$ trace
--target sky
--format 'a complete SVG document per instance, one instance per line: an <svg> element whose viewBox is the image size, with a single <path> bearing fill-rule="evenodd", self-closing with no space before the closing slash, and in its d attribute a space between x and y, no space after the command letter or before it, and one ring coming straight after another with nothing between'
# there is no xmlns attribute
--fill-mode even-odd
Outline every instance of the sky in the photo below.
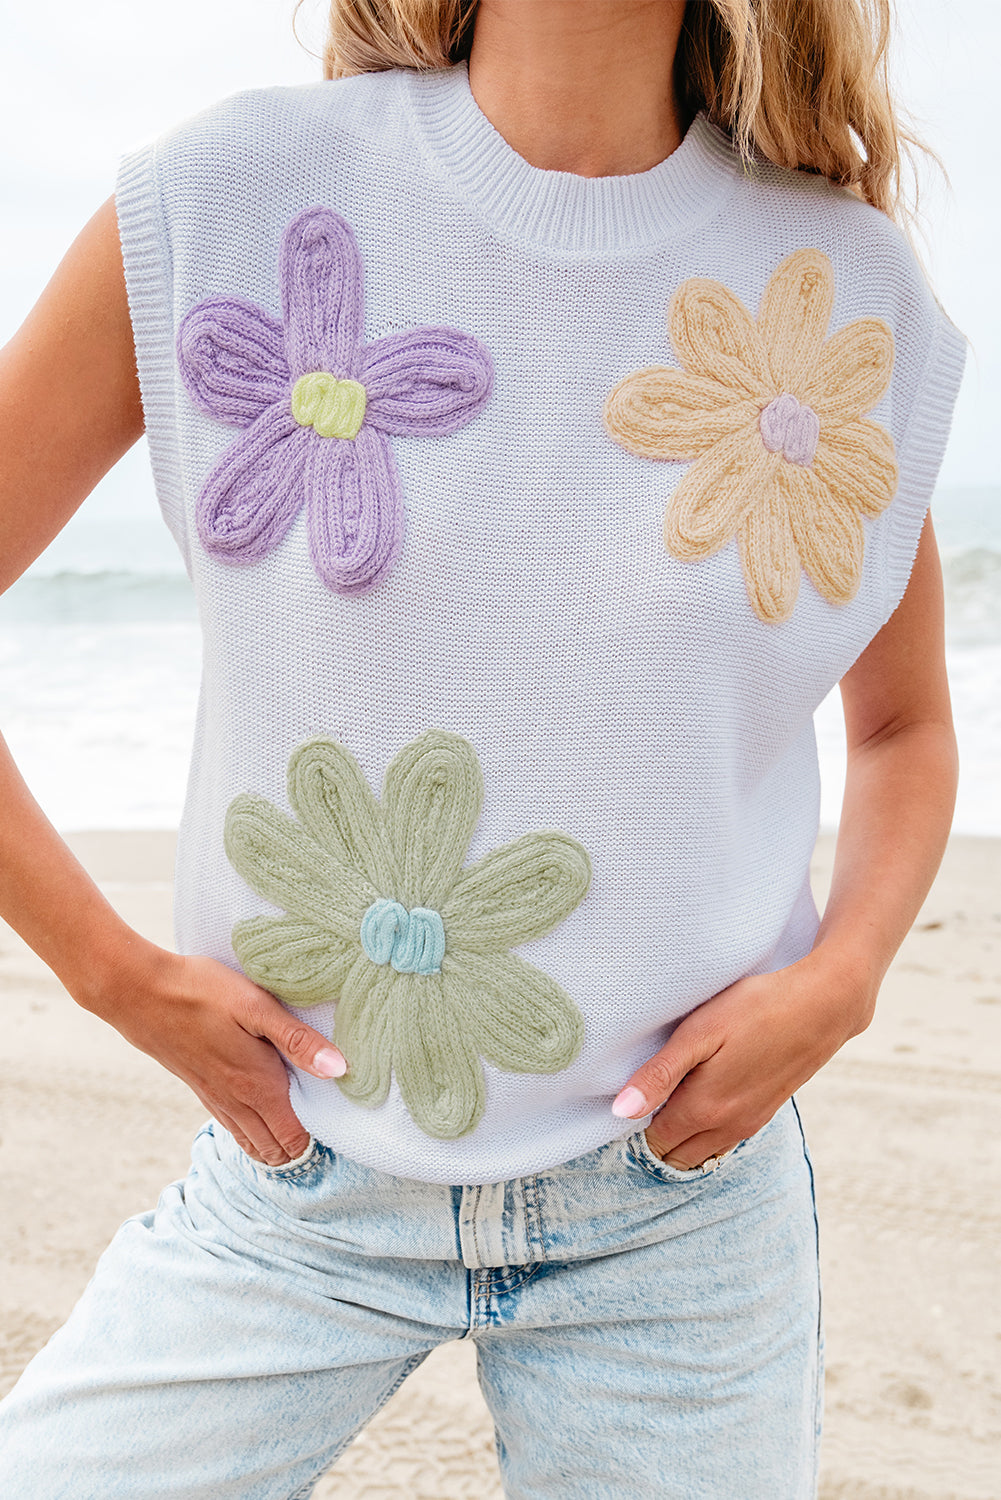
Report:
<svg viewBox="0 0 1001 1500"><path fill-rule="evenodd" d="M112 190L120 154L211 102L241 88L309 81L320 77L320 63L296 41L292 30L293 0L172 0L165 6L127 0L35 0L0 0L0 342L16 328L81 225ZM949 487L1001 485L994 440L1001 404L1001 301L992 284L1001 230L1001 176L994 137L998 57L1001 53L1001 7L993 0L897 0L898 30L893 63L899 96L949 172L950 190L936 172L923 173L921 249L937 295L972 345L941 482ZM141 471L138 454L105 487L104 509L114 511ZM305 0L297 29L318 51L325 12L324 0Z"/></svg>

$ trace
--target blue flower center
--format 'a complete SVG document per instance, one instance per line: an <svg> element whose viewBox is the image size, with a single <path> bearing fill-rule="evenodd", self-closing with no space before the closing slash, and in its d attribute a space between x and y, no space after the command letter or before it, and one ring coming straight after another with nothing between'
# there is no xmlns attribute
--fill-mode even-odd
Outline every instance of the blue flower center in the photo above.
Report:
<svg viewBox="0 0 1001 1500"><path fill-rule="evenodd" d="M381 897L368 908L362 920L360 935L362 947L369 958L376 964L391 964L398 972L428 975L440 972L441 961L445 951L445 933L441 915L434 909L418 907L409 910L397 901Z"/></svg>

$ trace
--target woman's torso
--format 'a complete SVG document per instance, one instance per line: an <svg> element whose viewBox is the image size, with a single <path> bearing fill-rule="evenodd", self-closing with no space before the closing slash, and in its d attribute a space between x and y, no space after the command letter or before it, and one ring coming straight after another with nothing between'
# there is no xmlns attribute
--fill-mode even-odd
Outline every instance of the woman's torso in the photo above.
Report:
<svg viewBox="0 0 1001 1500"><path fill-rule="evenodd" d="M700 117L669 161L635 178L581 179L529 167L491 130L459 69L423 77L398 73L237 97L126 162L117 197L155 473L166 516L188 558L204 629L204 674L194 756L178 854L176 908L178 946L234 964L233 924L282 911L251 888L227 856L223 827L233 798L253 792L290 816L286 772L295 747L322 735L347 748L376 795L392 758L429 729L463 737L482 768L483 798L467 861L540 830L559 830L585 849L592 873L586 895L547 933L510 949L560 987L583 1017L583 1046L569 1066L537 1074L482 1061L486 1110L471 1132L437 1140L418 1127L396 1084L380 1108L365 1108L331 1084L294 1071L291 1100L307 1129L346 1156L401 1176L459 1183L508 1179L566 1160L623 1133L609 1106L615 1092L683 1014L741 976L790 964L810 949L818 922L807 879L819 808L812 712L889 616L904 588L937 458L942 390L958 377L958 338L933 304L899 235L879 215L818 179L765 167L747 175L723 138ZM831 333L867 316L892 328L897 356L890 388L867 416L894 439L901 486L891 506L865 522L865 557L855 598L833 605L803 576L791 618L771 624L754 614L734 542L697 562L671 556L663 541L664 508L688 463L647 458L612 440L601 419L608 393L634 371L678 362L667 335L667 305L679 285L697 275L722 283L754 314L775 267L801 248L821 250L833 269ZM239 430L199 410L179 376L173 344L183 316L208 297L238 296L281 318L277 262L285 227L308 206L325 205L349 223L361 256L366 344L423 325L443 325L479 339L494 366L490 398L456 431L389 438L404 504L400 554L371 589L339 594L317 577L301 512L279 544L249 564L214 556L197 533L198 493ZM334 1001L300 1011L329 1033ZM445 1041L428 1066L449 1066ZM946 374L926 369L938 347Z"/></svg>

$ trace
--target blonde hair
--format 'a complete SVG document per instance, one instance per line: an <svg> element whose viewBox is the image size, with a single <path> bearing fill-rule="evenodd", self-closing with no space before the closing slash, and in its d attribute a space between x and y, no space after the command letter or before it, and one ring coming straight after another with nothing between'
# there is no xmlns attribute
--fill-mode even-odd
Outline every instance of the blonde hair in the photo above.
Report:
<svg viewBox="0 0 1001 1500"><path fill-rule="evenodd" d="M850 189L889 216L900 219L908 213L902 201L902 167L912 145L925 149L900 119L889 86L887 52L891 31L890 0L688 0L675 63L675 80L680 103L690 116L703 109L710 120L729 134L746 159L764 158L782 166L814 172ZM331 0L323 57L325 77L333 78L398 67L429 69L444 68L469 56L478 0Z"/></svg>

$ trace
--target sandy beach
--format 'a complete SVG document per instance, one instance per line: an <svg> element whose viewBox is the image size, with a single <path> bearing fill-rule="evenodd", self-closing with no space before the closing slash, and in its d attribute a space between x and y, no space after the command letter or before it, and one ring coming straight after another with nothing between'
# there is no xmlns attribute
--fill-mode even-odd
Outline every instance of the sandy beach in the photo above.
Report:
<svg viewBox="0 0 1001 1500"><path fill-rule="evenodd" d="M821 1493L824 1500L993 1500L1001 1496L1001 1131L1001 840L954 838L938 880L884 987L876 1021L799 1093L816 1169L821 1224L828 1373ZM0 1392L67 1315L120 1220L153 1204L164 1183L185 1173L191 1137L205 1114L188 1089L95 1018L77 1008L37 958L0 923L0 999L4 1037L0 1133L2 1362ZM463 1343L438 1350L408 1381L316 1490L317 1500L490 1500L501 1495L489 1418L475 1383L474 1350ZM73 835L73 847L129 922L158 942L169 944L173 836L167 832ZM823 900L833 841L823 837L814 860L818 897Z"/></svg>

